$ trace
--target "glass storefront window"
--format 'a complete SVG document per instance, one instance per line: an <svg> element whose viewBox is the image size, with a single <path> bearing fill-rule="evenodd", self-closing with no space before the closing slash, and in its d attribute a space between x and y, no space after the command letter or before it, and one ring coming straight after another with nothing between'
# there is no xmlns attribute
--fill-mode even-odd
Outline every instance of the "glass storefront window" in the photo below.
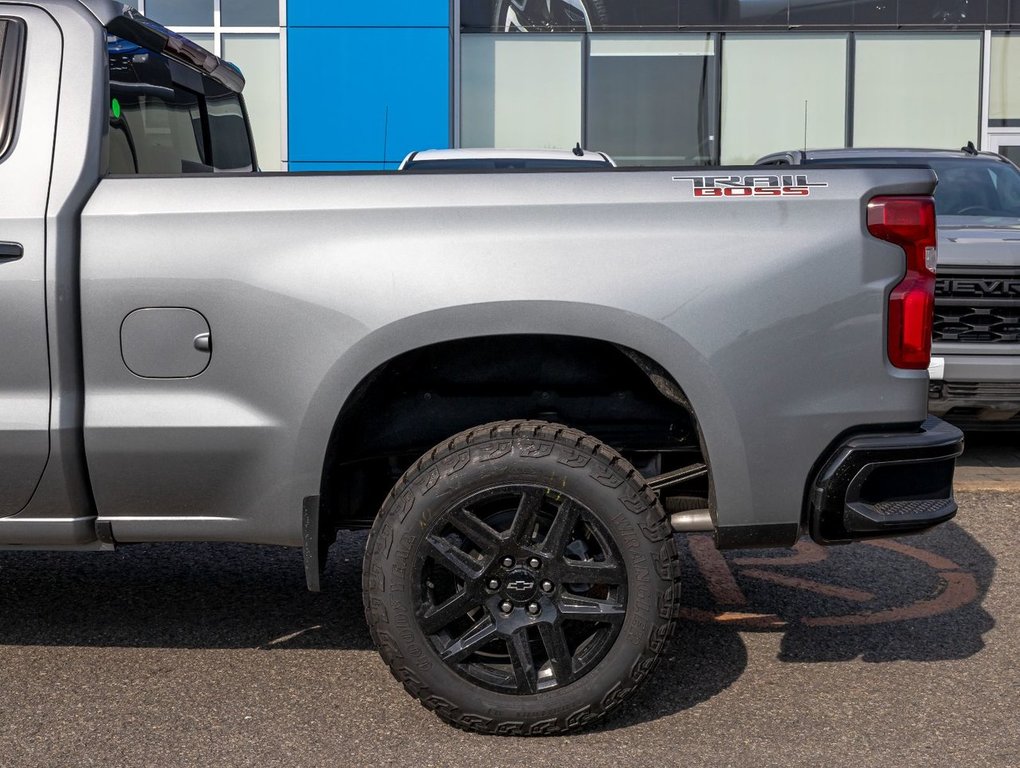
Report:
<svg viewBox="0 0 1020 768"><path fill-rule="evenodd" d="M144 11L147 16L168 27L181 26L210 26L214 23L213 0L147 0L144 7Z"/></svg>
<svg viewBox="0 0 1020 768"><path fill-rule="evenodd" d="M877 26L894 30L912 27L979 27L985 24L1018 24L1020 0L456 0L460 2L462 25L469 31L502 31L507 25L507 12L511 6L517 9L511 27L530 31L578 31L581 27L596 32L612 31L631 32L636 30L666 32L694 26L723 29L819 27L854 28L871 31ZM584 10L584 14L557 12L557 6Z"/></svg>
<svg viewBox="0 0 1020 768"><path fill-rule="evenodd" d="M279 26L279 0L221 0L221 24L225 26L247 27L268 26L274 27Z"/></svg>
<svg viewBox="0 0 1020 768"><path fill-rule="evenodd" d="M461 95L461 145L465 147L533 148L571 148L582 139L582 37L578 35L466 35L462 38Z"/></svg>
<svg viewBox="0 0 1020 768"><path fill-rule="evenodd" d="M1020 35L1000 34L993 34L991 42L989 92L989 125L996 127L1008 126L1015 127L1020 126Z"/></svg>
<svg viewBox="0 0 1020 768"><path fill-rule="evenodd" d="M278 170L282 168L281 153L281 62L279 37L275 35L224 33L222 37L223 57L238 66L246 77L244 97L252 127L259 165L262 170Z"/></svg>
<svg viewBox="0 0 1020 768"><path fill-rule="evenodd" d="M717 111L715 38L711 35L701 34L595 35L591 37L588 76L587 147L609 153L620 165L695 165L712 163L716 157L715 118Z"/></svg>
<svg viewBox="0 0 1020 768"><path fill-rule="evenodd" d="M903 33L856 35L853 142L855 146L959 148L971 140L977 143L980 90L981 46L979 33L966 35Z"/></svg>
<svg viewBox="0 0 1020 768"><path fill-rule="evenodd" d="M845 145L847 34L810 34L768 33L764 34L727 34L723 42L721 162L725 164L750 164L767 153L792 149L841 147Z"/></svg>

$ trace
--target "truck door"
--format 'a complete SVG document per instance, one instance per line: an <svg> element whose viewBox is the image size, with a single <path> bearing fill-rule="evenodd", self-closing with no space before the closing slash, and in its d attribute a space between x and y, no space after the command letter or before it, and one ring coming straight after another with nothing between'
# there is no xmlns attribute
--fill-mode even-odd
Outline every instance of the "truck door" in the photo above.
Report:
<svg viewBox="0 0 1020 768"><path fill-rule="evenodd" d="M41 476L49 454L50 391L45 296L45 217L51 170L61 49L56 24L38 9L0 3L0 518L14 515L27 505Z"/></svg>

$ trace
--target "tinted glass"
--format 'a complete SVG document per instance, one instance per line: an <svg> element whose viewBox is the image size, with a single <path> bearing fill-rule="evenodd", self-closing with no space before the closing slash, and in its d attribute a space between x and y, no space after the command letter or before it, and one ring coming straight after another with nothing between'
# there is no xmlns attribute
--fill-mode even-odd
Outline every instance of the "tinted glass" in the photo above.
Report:
<svg viewBox="0 0 1020 768"><path fill-rule="evenodd" d="M847 26L853 24L854 8L854 3L849 0L790 0L790 25L832 25Z"/></svg>
<svg viewBox="0 0 1020 768"><path fill-rule="evenodd" d="M221 0L221 24L225 26L240 26L244 27L263 26L279 26L279 0Z"/></svg>
<svg viewBox="0 0 1020 768"><path fill-rule="evenodd" d="M173 85L168 63L163 57L133 45L121 42L112 46L110 58L110 172L117 174L177 174L212 170L207 162L198 94Z"/></svg>
<svg viewBox="0 0 1020 768"><path fill-rule="evenodd" d="M251 148L245 116L238 95L229 92L216 97L212 97L207 100L209 131L211 142L212 163L216 170L245 172L253 170Z"/></svg>
<svg viewBox="0 0 1020 768"><path fill-rule="evenodd" d="M583 0L494 0L460 0L462 28L468 31L504 31L512 28L528 31L583 31L588 24L592 31L671 31L694 25L729 28L806 26L819 25L860 28L878 26L892 29L923 26L978 27L984 24L1020 24L1020 0Z"/></svg>
<svg viewBox="0 0 1020 768"><path fill-rule="evenodd" d="M146 0L146 16L165 26L211 26L213 22L213 0Z"/></svg>
<svg viewBox="0 0 1020 768"><path fill-rule="evenodd" d="M19 88L21 44L23 37L23 28L19 22L10 22L0 19L0 159L6 154L13 139L17 105L15 95Z"/></svg>
<svg viewBox="0 0 1020 768"><path fill-rule="evenodd" d="M110 123L109 142L110 172L116 174L179 174L252 169L251 148L244 115L238 96L209 80L203 80L204 95L183 87L176 82L173 72L183 66L158 54L117 38L111 38L109 46L110 92Z"/></svg>
<svg viewBox="0 0 1020 768"><path fill-rule="evenodd" d="M461 0L461 8L460 19L462 29L466 31L475 31L486 32L492 30L493 10L489 3L478 0Z"/></svg>
<svg viewBox="0 0 1020 768"><path fill-rule="evenodd" d="M936 208L938 216L1003 217L1020 217L1020 171L1010 164L977 158L950 158L940 159L922 156L870 157L849 156L824 160L810 160L808 164L829 163L854 166L887 165L926 166L932 168L937 174L939 181L935 194Z"/></svg>
<svg viewBox="0 0 1020 768"><path fill-rule="evenodd" d="M718 101L713 37L704 35L593 36L588 64L588 119L587 145L610 155L621 165L695 165L712 163L717 154L715 138Z"/></svg>
<svg viewBox="0 0 1020 768"><path fill-rule="evenodd" d="M789 6L788 0L731 0L722 4L722 22L728 26L788 26Z"/></svg>
<svg viewBox="0 0 1020 768"><path fill-rule="evenodd" d="M1003 163L964 160L953 162L932 162L931 167L938 173L939 181L935 196L937 214L947 216L989 216L1012 217L1020 216L1020 173L1013 166Z"/></svg>
<svg viewBox="0 0 1020 768"><path fill-rule="evenodd" d="M988 0L986 23L990 25L997 24L1006 24L1009 19L1009 4L1008 0Z"/></svg>
<svg viewBox="0 0 1020 768"><path fill-rule="evenodd" d="M987 17L987 0L899 0L898 19L900 25L976 25L984 24Z"/></svg>
<svg viewBox="0 0 1020 768"><path fill-rule="evenodd" d="M7 92L9 87L4 79L4 73L6 66L4 52L5 33L7 24L7 21L0 19L0 85L0 117L0 143L3 143L3 131L2 127L5 123L10 109L10 98Z"/></svg>
<svg viewBox="0 0 1020 768"><path fill-rule="evenodd" d="M678 17L675 23L667 22L668 17L667 13L662 13L659 19L665 27L693 25L716 25L721 17L723 8L729 0L685 0L677 6Z"/></svg>
<svg viewBox="0 0 1020 768"><path fill-rule="evenodd" d="M897 3L893 0L859 0L853 4L853 23L858 26L867 25L882 25L895 26L897 21Z"/></svg>

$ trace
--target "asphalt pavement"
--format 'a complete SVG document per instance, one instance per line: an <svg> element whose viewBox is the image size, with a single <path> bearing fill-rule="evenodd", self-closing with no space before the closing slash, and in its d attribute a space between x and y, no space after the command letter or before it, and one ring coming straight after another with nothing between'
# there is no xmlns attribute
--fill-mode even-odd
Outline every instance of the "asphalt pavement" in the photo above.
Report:
<svg viewBox="0 0 1020 768"><path fill-rule="evenodd" d="M667 655L637 698L607 723L581 735L535 739L482 738L447 727L415 703L395 682L371 646L360 603L360 557L365 535L345 535L331 557L326 581L330 591L316 596L304 590L300 551L276 548L199 544L126 547L112 554L0 552L0 766L473 766L926 766L1020 767L1020 459L1008 438L972 443L960 473L960 513L954 522L917 537L823 550L805 541L795 549L717 553L705 537L684 537L684 619Z"/></svg>

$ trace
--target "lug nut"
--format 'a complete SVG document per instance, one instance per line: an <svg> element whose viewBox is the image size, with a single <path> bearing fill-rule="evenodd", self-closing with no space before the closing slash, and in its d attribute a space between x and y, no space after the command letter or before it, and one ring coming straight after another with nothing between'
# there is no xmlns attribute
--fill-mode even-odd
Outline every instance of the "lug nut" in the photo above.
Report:
<svg viewBox="0 0 1020 768"><path fill-rule="evenodd" d="M530 603L527 607L527 611L530 615L535 616L539 614L541 610L540 606L536 603Z"/></svg>
<svg viewBox="0 0 1020 768"><path fill-rule="evenodd" d="M503 567L508 568L512 567L514 564L514 559L510 557L505 557L502 561Z"/></svg>
<svg viewBox="0 0 1020 768"><path fill-rule="evenodd" d="M541 561L537 558L532 557L527 564L533 569L538 569L541 565Z"/></svg>
<svg viewBox="0 0 1020 768"><path fill-rule="evenodd" d="M500 604L500 611L505 614L509 614L513 611L513 606L509 601L505 601Z"/></svg>
<svg viewBox="0 0 1020 768"><path fill-rule="evenodd" d="M546 580L541 582L540 587L542 591L546 593L551 593L554 588L553 582Z"/></svg>
<svg viewBox="0 0 1020 768"><path fill-rule="evenodd" d="M495 591L499 589L501 583L497 579L493 578L494 579L490 579L487 585L490 591Z"/></svg>

